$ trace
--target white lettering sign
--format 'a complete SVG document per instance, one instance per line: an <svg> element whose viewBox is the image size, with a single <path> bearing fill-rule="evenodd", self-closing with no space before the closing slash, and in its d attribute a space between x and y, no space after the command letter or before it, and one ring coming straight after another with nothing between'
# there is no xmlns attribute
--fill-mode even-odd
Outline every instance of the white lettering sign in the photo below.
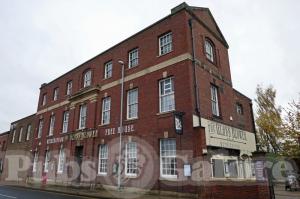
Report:
<svg viewBox="0 0 300 199"><path fill-rule="evenodd" d="M117 133L120 133L120 127L116 127L118 128L111 128L105 129L105 136L113 135ZM131 125L127 125L123 126L123 133L128 133L133 132L135 131L134 126L132 123Z"/></svg>
<svg viewBox="0 0 300 199"><path fill-rule="evenodd" d="M226 125L213 121L202 118L201 119L201 124L204 128L205 126L206 144L208 146L215 146L224 148L237 149L246 152L250 153L255 151L256 150L256 146L254 133L249 132L230 126Z"/></svg>
<svg viewBox="0 0 300 199"><path fill-rule="evenodd" d="M74 134L70 134L70 140L81 140L89 138L93 138L98 136L98 134L97 130L91 130L93 131L79 132Z"/></svg>
<svg viewBox="0 0 300 199"><path fill-rule="evenodd" d="M55 138L47 139L47 144L61 143L67 140L67 138L65 137L57 137L59 138Z"/></svg>

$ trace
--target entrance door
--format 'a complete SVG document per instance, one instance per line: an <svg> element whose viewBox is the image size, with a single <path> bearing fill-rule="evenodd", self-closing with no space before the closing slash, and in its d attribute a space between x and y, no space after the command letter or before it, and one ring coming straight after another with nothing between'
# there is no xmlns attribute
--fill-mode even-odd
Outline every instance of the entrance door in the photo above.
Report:
<svg viewBox="0 0 300 199"><path fill-rule="evenodd" d="M78 164L79 168L79 174L76 180L76 182L80 183L81 179L81 166L83 158L83 146L76 146L75 151L75 160Z"/></svg>

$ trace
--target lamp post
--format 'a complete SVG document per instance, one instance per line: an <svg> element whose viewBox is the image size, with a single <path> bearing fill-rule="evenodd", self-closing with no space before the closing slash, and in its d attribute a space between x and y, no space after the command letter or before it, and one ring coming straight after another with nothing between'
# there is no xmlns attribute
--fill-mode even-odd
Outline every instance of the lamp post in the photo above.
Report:
<svg viewBox="0 0 300 199"><path fill-rule="evenodd" d="M119 150L118 167L118 190L122 189L121 188L121 166L122 148L122 142L123 124L123 104L124 86L124 62L120 60L118 62L121 66L122 67L121 80L121 86L120 109L120 114L119 131Z"/></svg>

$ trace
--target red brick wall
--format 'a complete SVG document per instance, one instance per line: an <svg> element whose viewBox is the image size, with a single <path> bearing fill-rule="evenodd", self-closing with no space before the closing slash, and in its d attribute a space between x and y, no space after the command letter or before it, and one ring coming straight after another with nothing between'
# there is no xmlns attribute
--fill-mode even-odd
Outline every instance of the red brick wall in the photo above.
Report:
<svg viewBox="0 0 300 199"><path fill-rule="evenodd" d="M260 184L253 182L246 182L248 183L242 182L211 182L201 187L199 194L199 199L222 199L226 198L235 199L245 199L243 198L252 199L268 199L270 198L269 193L269 187L264 184Z"/></svg>
<svg viewBox="0 0 300 199"><path fill-rule="evenodd" d="M3 170L5 163L5 157L7 146L7 141L9 133L10 132L3 132L5 133L1 133L0 136L0 158L2 162L3 165L2 166L0 174L0 180L3 180L3 172L2 168Z"/></svg>
<svg viewBox="0 0 300 199"><path fill-rule="evenodd" d="M12 127L8 136L7 140L6 157L4 169L2 177L6 179L8 172L10 168L11 170L13 165L10 165L8 161L9 156L15 156L13 155L22 156L26 156L30 158L31 158L32 142L34 137L36 116L35 114L28 116L12 123L11 126ZM18 172L18 175L20 179L22 178L24 182L28 176L30 172L30 170L25 170L27 171L22 171ZM31 129L30 133L29 140L26 139L27 135L27 129L28 125L31 125ZM19 137L20 129L23 128L22 137L20 143L19 141ZM13 131L16 130L15 138L14 143L12 143L13 135ZM19 165L19 167L23 167L23 163Z"/></svg>

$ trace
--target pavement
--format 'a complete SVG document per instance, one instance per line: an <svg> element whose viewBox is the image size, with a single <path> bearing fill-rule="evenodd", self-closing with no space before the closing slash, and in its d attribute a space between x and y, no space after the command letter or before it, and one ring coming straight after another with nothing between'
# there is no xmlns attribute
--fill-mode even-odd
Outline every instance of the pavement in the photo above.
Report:
<svg viewBox="0 0 300 199"><path fill-rule="evenodd" d="M71 198L78 199L96 199L94 198L103 199L121 199L125 198L132 199L174 199L178 198L183 199L191 199L196 198L194 194L169 192L161 191L159 193L150 191L148 192L137 190L130 190L124 189L120 191L113 189L103 189L98 188L92 190L88 188L59 186L54 185L50 185L42 186L39 184L2 184L0 187L0 199L49 199L67 199Z"/></svg>
<svg viewBox="0 0 300 199"><path fill-rule="evenodd" d="M281 184L278 184L274 186L275 195L275 199L300 199L300 190L294 191L285 191L285 186Z"/></svg>
<svg viewBox="0 0 300 199"><path fill-rule="evenodd" d="M194 198L181 195L157 195L149 193L144 193L142 196L141 193L129 192L123 191L119 192L115 190L111 190L97 189L93 190L78 188L51 186L42 187L38 185L30 184L32 185L0 185L0 199L96 199L94 198L103 199L131 198L144 199L152 199L156 198L163 199L188 198ZM300 190L294 191L285 191L284 185L279 184L274 186L275 195L275 199L300 199Z"/></svg>

